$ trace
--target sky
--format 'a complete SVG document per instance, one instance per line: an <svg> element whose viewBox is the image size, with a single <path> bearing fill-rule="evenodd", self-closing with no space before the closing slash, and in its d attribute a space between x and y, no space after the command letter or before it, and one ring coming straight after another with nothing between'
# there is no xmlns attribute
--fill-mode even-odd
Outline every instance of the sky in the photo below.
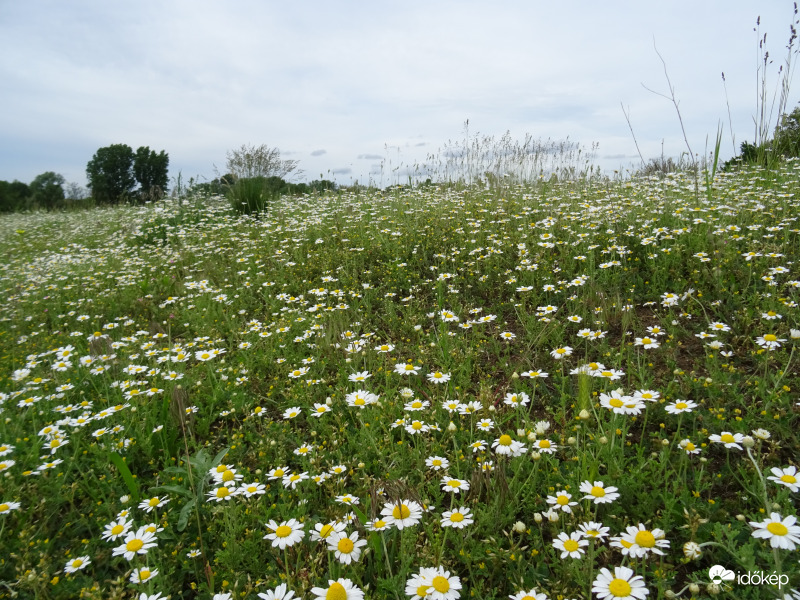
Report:
<svg viewBox="0 0 800 600"><path fill-rule="evenodd" d="M465 135L563 140L579 143L586 153L596 146L592 163L606 173L641 166L631 127L644 159L688 152L675 107L670 100L662 55L692 152L700 155L712 150L718 126L723 126L721 157L729 159L742 141L754 139L761 75L765 73L768 109L780 82L778 67L786 61L789 27L794 19L792 2L725 0L650 2L610 0L602 2L406 0L402 2L193 0L70 0L0 0L0 180L29 182L40 173L55 170L71 182L86 185L85 166L98 148L120 143L169 153L171 179L206 181L224 173L226 153L245 144L274 146L304 172L294 180L328 179L385 185L430 155L442 155L448 144L462 143ZM761 66L756 18L773 64ZM788 110L800 100L800 82L790 89Z"/></svg>

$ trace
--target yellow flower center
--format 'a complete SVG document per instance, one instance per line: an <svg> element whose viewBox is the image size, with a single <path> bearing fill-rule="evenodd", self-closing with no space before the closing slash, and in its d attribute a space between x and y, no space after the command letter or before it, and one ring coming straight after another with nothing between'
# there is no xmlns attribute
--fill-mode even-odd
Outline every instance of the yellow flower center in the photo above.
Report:
<svg viewBox="0 0 800 600"><path fill-rule="evenodd" d="M72 561L71 566L74 568L78 568L82 566L83 564L83 560L81 559L76 559Z"/></svg>
<svg viewBox="0 0 800 600"><path fill-rule="evenodd" d="M450 521L455 522L461 522L464 520L464 516L462 513L456 512L450 516Z"/></svg>
<svg viewBox="0 0 800 600"><path fill-rule="evenodd" d="M286 525L282 525L277 528L275 532L277 537L284 538L289 536L292 532L292 528Z"/></svg>
<svg viewBox="0 0 800 600"><path fill-rule="evenodd" d="M159 505L160 501L158 497L153 497L148 501L148 505L151 507L155 507Z"/></svg>
<svg viewBox="0 0 800 600"><path fill-rule="evenodd" d="M642 339L642 343L646 345L652 343L652 340L649 338L646 337Z"/></svg>
<svg viewBox="0 0 800 600"><path fill-rule="evenodd" d="M681 410L686 409L688 406L688 404L684 402L677 402L675 406L676 409Z"/></svg>
<svg viewBox="0 0 800 600"><path fill-rule="evenodd" d="M688 442L686 445L686 450L688 451L692 451L696 449L696 447L692 442Z"/></svg>
<svg viewBox="0 0 800 600"><path fill-rule="evenodd" d="M335 582L333 582L326 593L325 600L347 600L347 592L342 584Z"/></svg>
<svg viewBox="0 0 800 600"><path fill-rule="evenodd" d="M734 443L735 439L733 435L729 433L725 433L720 436L720 440L725 443Z"/></svg>
<svg viewBox="0 0 800 600"><path fill-rule="evenodd" d="M228 470L226 465L220 465L216 467L216 472L219 473L223 473L227 470Z"/></svg>
<svg viewBox="0 0 800 600"><path fill-rule="evenodd" d="M549 440L541 440L539 443L539 447L542 448L550 448L551 446L551 444Z"/></svg>
<svg viewBox="0 0 800 600"><path fill-rule="evenodd" d="M504 434L500 436L499 440L499 444L503 446L510 446L512 442L512 440L511 436L507 434Z"/></svg>
<svg viewBox="0 0 800 600"><path fill-rule="evenodd" d="M604 488L597 486L593 486L590 492L592 496L599 497L604 497L606 494Z"/></svg>
<svg viewBox="0 0 800 600"><path fill-rule="evenodd" d="M609 584L608 588L610 593L615 597L625 598L630 596L632 589L629 583L623 579L615 578Z"/></svg>
<svg viewBox="0 0 800 600"><path fill-rule="evenodd" d="M579 546L578 542L572 539L569 539L564 542L563 546L566 551L571 552L578 550Z"/></svg>
<svg viewBox="0 0 800 600"><path fill-rule="evenodd" d="M276 477L280 477L284 476L285 473L283 469L276 469L274 472L274 476Z"/></svg>
<svg viewBox="0 0 800 600"><path fill-rule="evenodd" d="M558 354L562 354L566 353L566 350L562 348L560 348L556 350L557 355Z"/></svg>
<svg viewBox="0 0 800 600"><path fill-rule="evenodd" d="M655 546L655 537L650 531L644 530L638 532L635 537L635 542L641 547L647 548L651 548Z"/></svg>
<svg viewBox="0 0 800 600"><path fill-rule="evenodd" d="M151 574L151 571L146 568L145 568L140 571L139 577L141 581L145 581L150 578Z"/></svg>
<svg viewBox="0 0 800 600"><path fill-rule="evenodd" d="M621 399L617 398L612 398L608 401L610 405L616 408L622 407L624 404Z"/></svg>
<svg viewBox="0 0 800 600"><path fill-rule="evenodd" d="M785 474L780 477L781 482L788 483L792 484L797 483L797 479L793 476L791 475Z"/></svg>
<svg viewBox="0 0 800 600"><path fill-rule="evenodd" d="M410 509L404 504L394 507L392 513L393 518L398 519L407 519L410 515Z"/></svg>
<svg viewBox="0 0 800 600"><path fill-rule="evenodd" d="M412 403L412 408L416 408L417 409L422 408L422 402L417 400Z"/></svg>
<svg viewBox="0 0 800 600"><path fill-rule="evenodd" d="M442 465L442 461L438 459L436 459L432 461L432 465L435 466L440 466Z"/></svg>
<svg viewBox="0 0 800 600"><path fill-rule="evenodd" d="M379 519L375 521L373 525L374 528L380 528L385 526L386 524L385 520Z"/></svg>
<svg viewBox="0 0 800 600"><path fill-rule="evenodd" d="M340 552L346 554L350 554L354 548L354 544L349 538L345 537L338 542L337 547Z"/></svg>
<svg viewBox="0 0 800 600"><path fill-rule="evenodd" d="M141 539L136 538L126 543L126 550L132 552L137 552L143 547L144 543Z"/></svg>
<svg viewBox="0 0 800 600"><path fill-rule="evenodd" d="M601 374L601 376L606 377L610 377L614 374L610 371L602 371Z"/></svg>
<svg viewBox="0 0 800 600"><path fill-rule="evenodd" d="M620 542L623 547L627 548L631 548L633 545L633 544L624 539L621 539Z"/></svg>
<svg viewBox="0 0 800 600"><path fill-rule="evenodd" d="M216 497L219 498L224 498L230 495L228 488L223 486L223 487L218 488L216 491Z"/></svg>
<svg viewBox="0 0 800 600"><path fill-rule="evenodd" d="M420 585L416 590L416 595L421 596L419 597L424 598L428 593L429 586L424 585Z"/></svg>
<svg viewBox="0 0 800 600"><path fill-rule="evenodd" d="M437 592L444 593L448 592L450 589L450 585L448 579L440 575L438 575L432 579L432 586Z"/></svg>
<svg viewBox="0 0 800 600"><path fill-rule="evenodd" d="M588 536L595 537L601 533L597 530L587 530L585 533Z"/></svg>
<svg viewBox="0 0 800 600"><path fill-rule="evenodd" d="M422 429L422 423L418 421L414 421L412 424L412 428L415 430L419 430Z"/></svg>
<svg viewBox="0 0 800 600"><path fill-rule="evenodd" d="M776 335L771 334L767 334L763 336L765 341L770 342L775 342L777 339Z"/></svg>
<svg viewBox="0 0 800 600"><path fill-rule="evenodd" d="M111 530L111 534L113 535L117 535L121 533L124 529L124 525L116 524Z"/></svg>
<svg viewBox="0 0 800 600"><path fill-rule="evenodd" d="M335 528L331 525L327 524L322 527L319 534L321 538L326 538L331 534L334 529Z"/></svg>
<svg viewBox="0 0 800 600"><path fill-rule="evenodd" d="M562 506L567 505L569 502L569 498L565 495L559 495L557 498L557 503Z"/></svg>
<svg viewBox="0 0 800 600"><path fill-rule="evenodd" d="M359 397L357 397L354 402L355 405L360 406L364 405L365 404L365 400L363 398Z"/></svg>
<svg viewBox="0 0 800 600"><path fill-rule="evenodd" d="M773 534L773 535L784 536L788 534L788 528L780 522L774 522L768 524L766 528L769 532Z"/></svg>
<svg viewBox="0 0 800 600"><path fill-rule="evenodd" d="M290 481L292 481L293 482L298 480L301 479L301 476L296 474L294 474L290 476Z"/></svg>
<svg viewBox="0 0 800 600"><path fill-rule="evenodd" d="M452 479L447 482L448 487L459 488L462 484L457 480Z"/></svg>

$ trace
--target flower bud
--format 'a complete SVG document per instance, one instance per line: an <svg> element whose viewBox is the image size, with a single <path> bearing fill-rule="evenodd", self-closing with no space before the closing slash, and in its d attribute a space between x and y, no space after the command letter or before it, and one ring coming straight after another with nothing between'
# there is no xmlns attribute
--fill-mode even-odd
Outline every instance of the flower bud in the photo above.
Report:
<svg viewBox="0 0 800 600"><path fill-rule="evenodd" d="M525 436L525 430L523 429L517 429L516 432L517 436L520 437L521 437Z"/></svg>
<svg viewBox="0 0 800 600"><path fill-rule="evenodd" d="M579 419L584 421L589 419L591 415L590 414L588 410L584 409L582 410L581 410L578 416Z"/></svg>
<svg viewBox="0 0 800 600"><path fill-rule="evenodd" d="M454 422L450 421L449 425L448 426L448 431L453 432L457 430L457 427Z"/></svg>
<svg viewBox="0 0 800 600"><path fill-rule="evenodd" d="M696 583L690 583L688 587L689 591L693 594L697 594L700 592L700 588L698 584Z"/></svg>
<svg viewBox="0 0 800 600"><path fill-rule="evenodd" d="M742 441L743 445L747 448L751 448L754 447L755 443L754 438L750 436L745 436Z"/></svg>
<svg viewBox="0 0 800 600"><path fill-rule="evenodd" d="M607 444L608 442L608 438L605 436L601 436L598 440L599 443L602 444Z"/></svg>
<svg viewBox="0 0 800 600"><path fill-rule="evenodd" d="M515 532L520 533L524 533L526 529L526 527L525 523L521 521L517 521L514 525L513 528Z"/></svg>
<svg viewBox="0 0 800 600"><path fill-rule="evenodd" d="M700 557L702 553L700 546L696 542L690 541L683 544L683 552L685 557L691 559L696 559Z"/></svg>
<svg viewBox="0 0 800 600"><path fill-rule="evenodd" d="M570 445L574 445L577 443L577 439L573 436L572 436L568 438L567 443Z"/></svg>
<svg viewBox="0 0 800 600"><path fill-rule="evenodd" d="M721 590L721 586L718 584L711 582L713 583L709 583L706 587L706 590L709 595L717 595L719 594Z"/></svg>
<svg viewBox="0 0 800 600"><path fill-rule="evenodd" d="M534 521L538 524L542 522L543 520L542 514L538 512L534 513Z"/></svg>

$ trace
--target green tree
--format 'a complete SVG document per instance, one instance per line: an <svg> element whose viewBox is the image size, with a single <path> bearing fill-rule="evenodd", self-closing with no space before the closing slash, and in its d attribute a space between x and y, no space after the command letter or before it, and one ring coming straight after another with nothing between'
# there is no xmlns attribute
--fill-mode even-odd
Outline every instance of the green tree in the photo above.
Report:
<svg viewBox="0 0 800 600"><path fill-rule="evenodd" d="M791 113L782 115L779 125L776 128L773 138L773 146L776 152L781 154L786 157L795 157L800 156L800 107L796 107Z"/></svg>
<svg viewBox="0 0 800 600"><path fill-rule="evenodd" d="M12 182L0 181L0 211L5 212L12 212L22 210L28 207L31 194L29 186L22 182L16 180Z"/></svg>
<svg viewBox="0 0 800 600"><path fill-rule="evenodd" d="M139 198L145 200L157 200L164 196L167 190L168 180L168 170L169 158L165 151L157 153L145 146L137 148L133 162L133 170L134 176L139 185Z"/></svg>
<svg viewBox="0 0 800 600"><path fill-rule="evenodd" d="M115 203L131 197L136 181L133 171L134 154L132 149L125 144L116 144L99 149L87 165L86 173L93 198L99 202Z"/></svg>
<svg viewBox="0 0 800 600"><path fill-rule="evenodd" d="M63 207L65 196L63 186L65 182L65 178L61 175L54 172L45 172L35 177L29 186L31 194L31 199L34 205L49 210Z"/></svg>

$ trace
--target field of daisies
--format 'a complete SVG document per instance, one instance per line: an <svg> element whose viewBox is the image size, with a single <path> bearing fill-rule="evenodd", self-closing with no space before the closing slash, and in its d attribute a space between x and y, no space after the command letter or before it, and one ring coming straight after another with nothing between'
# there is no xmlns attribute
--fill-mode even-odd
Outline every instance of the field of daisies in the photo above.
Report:
<svg viewBox="0 0 800 600"><path fill-rule="evenodd" d="M527 185L419 186L280 199L261 216L237 216L223 198L195 198L81 212L4 215L0 226L0 599L396 599L628 600L684 598L800 599L798 500L800 293L800 162L788 162L775 171L752 170L718 175L710 188L688 175Z"/></svg>

